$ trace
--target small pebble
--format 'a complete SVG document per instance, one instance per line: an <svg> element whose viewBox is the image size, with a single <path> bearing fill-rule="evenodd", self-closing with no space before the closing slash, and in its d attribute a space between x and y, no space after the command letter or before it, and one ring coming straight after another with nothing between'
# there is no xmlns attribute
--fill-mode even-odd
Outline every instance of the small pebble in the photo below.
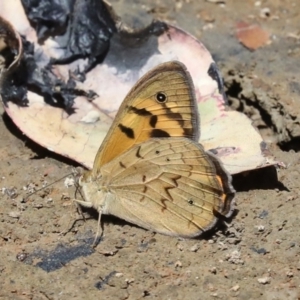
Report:
<svg viewBox="0 0 300 300"><path fill-rule="evenodd" d="M182 243L178 243L177 245L177 249L181 251L185 250L184 249L184 247Z"/></svg>
<svg viewBox="0 0 300 300"><path fill-rule="evenodd" d="M271 13L269 8L265 7L266 8L262 8L260 11L260 17L264 19L270 17Z"/></svg>
<svg viewBox="0 0 300 300"><path fill-rule="evenodd" d="M200 247L201 246L197 243L195 244L191 247L190 247L189 251L193 252L197 252Z"/></svg>
<svg viewBox="0 0 300 300"><path fill-rule="evenodd" d="M129 278L131 279L126 278L125 281L126 282L129 284L134 282L135 281L134 278Z"/></svg>
<svg viewBox="0 0 300 300"><path fill-rule="evenodd" d="M11 211L8 215L13 218L19 218L21 214L19 211Z"/></svg>
<svg viewBox="0 0 300 300"><path fill-rule="evenodd" d="M75 184L74 179L74 178L67 177L64 182L65 187L70 188L68 187L74 186L74 182Z"/></svg>
<svg viewBox="0 0 300 300"><path fill-rule="evenodd" d="M238 285L233 286L230 290L236 292L240 289L240 286Z"/></svg>
<svg viewBox="0 0 300 300"><path fill-rule="evenodd" d="M179 260L175 262L175 267L177 268L178 267L182 267L182 264Z"/></svg>
<svg viewBox="0 0 300 300"><path fill-rule="evenodd" d="M262 225L257 225L259 226L256 226L259 232L263 232L265 229L266 228Z"/></svg>
<svg viewBox="0 0 300 300"><path fill-rule="evenodd" d="M287 277L292 278L294 275L292 271L291 270L286 273Z"/></svg>
<svg viewBox="0 0 300 300"><path fill-rule="evenodd" d="M261 284L269 284L271 280L271 278L267 276L266 277L258 278L257 281Z"/></svg>
<svg viewBox="0 0 300 300"><path fill-rule="evenodd" d="M27 253L21 252L22 253L18 253L16 256L16 258L20 261L24 261L27 257L28 256Z"/></svg>

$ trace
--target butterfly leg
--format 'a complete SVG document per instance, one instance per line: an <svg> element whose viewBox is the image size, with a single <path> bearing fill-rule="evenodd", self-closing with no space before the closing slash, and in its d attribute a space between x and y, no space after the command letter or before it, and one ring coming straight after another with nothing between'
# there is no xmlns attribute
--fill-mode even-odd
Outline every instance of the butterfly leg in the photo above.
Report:
<svg viewBox="0 0 300 300"><path fill-rule="evenodd" d="M93 204L90 202L79 200L75 199L75 202L79 204L84 207L90 208L93 207Z"/></svg>
<svg viewBox="0 0 300 300"><path fill-rule="evenodd" d="M102 237L103 233L103 231L101 229L101 218L102 212L103 211L99 210L99 215L98 219L97 230L95 238L92 246L93 248L96 247L98 238L100 235L100 239Z"/></svg>
<svg viewBox="0 0 300 300"><path fill-rule="evenodd" d="M77 212L81 215L84 220L85 222L86 220L86 219L84 215L80 206L80 205L84 206L87 207L91 207L88 202L82 201L76 199L72 199L72 203L74 204L74 202L77 203L81 204L79 205L77 205ZM82 220L80 219L76 219L74 220L70 220L67 227L68 229L61 232L60 231L60 235L65 235L72 230L72 229L77 221ZM89 205L84 205L87 204Z"/></svg>
<svg viewBox="0 0 300 300"><path fill-rule="evenodd" d="M101 223L101 218L102 212L100 208L99 213L98 222L96 235L94 241L92 245L93 248L96 247L97 242L98 238L102 236ZM89 208L93 207L93 206L92 202L89 202L75 199L76 203L80 204L81 206Z"/></svg>

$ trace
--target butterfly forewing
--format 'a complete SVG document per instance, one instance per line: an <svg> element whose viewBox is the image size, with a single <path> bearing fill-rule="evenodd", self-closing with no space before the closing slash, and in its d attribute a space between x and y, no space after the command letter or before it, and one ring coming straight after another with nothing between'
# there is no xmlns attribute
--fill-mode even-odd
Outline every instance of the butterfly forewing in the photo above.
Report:
<svg viewBox="0 0 300 300"><path fill-rule="evenodd" d="M134 145L145 141L150 138L169 137L186 137L198 141L199 135L199 123L198 108L194 93L194 87L190 76L184 65L174 61L166 63L160 65L145 75L139 80L126 97L117 114L114 121L97 154L92 172L94 176L97 174L102 166L130 148Z"/></svg>
<svg viewBox="0 0 300 300"><path fill-rule="evenodd" d="M145 228L158 232L170 235L186 237L192 237L197 236L214 225L217 219L216 213L230 216L232 209L232 200L234 191L230 183L231 178L222 167L218 161L211 160L209 155L203 150L202 146L191 140L184 138L161 138L159 139L151 139L143 143L134 146L101 168L99 178L93 183L102 188L101 199L95 195L86 195L87 199L92 199L94 207L104 213L111 214ZM218 171L221 175L222 179L218 179L216 164L218 163ZM103 189L109 197L103 196ZM223 184L223 180L228 180ZM106 199L111 199L105 203ZM227 190L223 189L225 185Z"/></svg>

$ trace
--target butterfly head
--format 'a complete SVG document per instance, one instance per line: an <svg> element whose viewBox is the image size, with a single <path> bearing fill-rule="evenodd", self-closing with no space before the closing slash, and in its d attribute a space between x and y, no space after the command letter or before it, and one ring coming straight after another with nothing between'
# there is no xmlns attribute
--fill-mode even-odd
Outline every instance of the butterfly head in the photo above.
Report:
<svg viewBox="0 0 300 300"><path fill-rule="evenodd" d="M108 191L107 187L106 186L101 184L102 180L101 180L102 175L97 178L93 178L93 173L90 171L85 171L78 179L77 184L81 195L84 200L85 201L76 201L78 202L82 205L86 207L93 207L99 211L101 210L102 212L102 208L104 201L105 195Z"/></svg>

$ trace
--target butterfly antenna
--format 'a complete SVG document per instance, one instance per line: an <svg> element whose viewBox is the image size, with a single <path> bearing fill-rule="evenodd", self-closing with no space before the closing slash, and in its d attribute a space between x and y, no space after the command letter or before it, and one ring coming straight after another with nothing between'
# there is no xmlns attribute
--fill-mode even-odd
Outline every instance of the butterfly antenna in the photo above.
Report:
<svg viewBox="0 0 300 300"><path fill-rule="evenodd" d="M35 194L40 191L41 191L50 186L51 186L56 183L69 176L73 174L74 173L70 173L53 182L48 184L45 186L29 194L25 197L23 198L23 202L26 202L27 199L34 194Z"/></svg>
<svg viewBox="0 0 300 300"><path fill-rule="evenodd" d="M78 214L82 215L81 216L85 223L86 222L86 218L83 213L81 206L76 202L77 194L78 192L83 200L83 195L82 195L80 187L76 178L77 176L81 174L81 173L80 169L76 168L72 168L72 172L69 175L70 175L74 178L75 192L75 199L72 200L72 204L73 203L75 202ZM70 227L70 221L68 226L67 226L69 229L60 233L60 234L64 235L71 231L72 229L75 225L80 219L75 219L77 220L71 221L73 222L71 226ZM69 176L68 175L66 176L65 177Z"/></svg>

